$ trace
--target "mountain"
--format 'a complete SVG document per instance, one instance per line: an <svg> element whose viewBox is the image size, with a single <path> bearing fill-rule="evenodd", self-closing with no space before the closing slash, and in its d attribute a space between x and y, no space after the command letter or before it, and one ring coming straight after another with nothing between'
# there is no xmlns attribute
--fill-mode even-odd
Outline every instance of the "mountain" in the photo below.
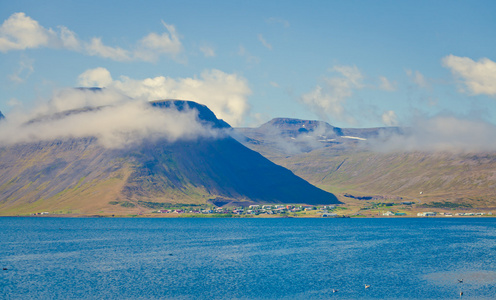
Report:
<svg viewBox="0 0 496 300"><path fill-rule="evenodd" d="M401 135L408 133L409 129L395 128L374 128L356 129L336 128L324 122L289 119L275 119L257 128L245 128L235 129L239 132L238 140L248 147L262 153L276 163L289 169L312 184L337 195L340 200L345 201L352 199L371 199L401 202L406 199L418 202L434 202L441 207L445 202L448 207L478 207L483 208L496 207L496 152L472 153L427 152L415 151L375 152L370 147L370 142L395 134Z"/></svg>
<svg viewBox="0 0 496 300"><path fill-rule="evenodd" d="M269 158L291 155L302 153L308 153L317 149L330 147L341 150L356 148L361 141L394 134L402 133L403 129L396 127L362 128L343 128L335 127L323 121L319 121L284 118L275 118L257 128L235 128L238 133L237 139L245 145Z"/></svg>
<svg viewBox="0 0 496 300"><path fill-rule="evenodd" d="M101 214L147 211L172 203L204 204L208 202L218 205L247 205L257 203L291 203L324 204L340 203L334 195L315 187L286 169L273 163L258 153L247 148L224 132L232 130L229 125L216 117L207 107L191 101L172 100L151 102L152 107L157 109L192 110L198 113L198 121L205 126L219 131L218 136L205 136L192 139L182 139L172 142L165 139L145 139L142 143L120 149L104 148L95 137L62 139L12 145L0 148L0 215L26 214L43 211L62 213ZM95 110L87 108L69 112L65 116L90 113ZM58 114L57 118L64 118L64 114ZM45 122L44 117L35 122Z"/></svg>
<svg viewBox="0 0 496 300"><path fill-rule="evenodd" d="M206 106L197 103L192 101L178 100L168 100L164 101L162 100L149 102L154 107L165 109L176 109L179 111L191 110L195 110L198 114L198 120L205 125L209 124L214 128L219 128L217 129L226 128L232 128L229 124L222 120L217 118L213 112Z"/></svg>

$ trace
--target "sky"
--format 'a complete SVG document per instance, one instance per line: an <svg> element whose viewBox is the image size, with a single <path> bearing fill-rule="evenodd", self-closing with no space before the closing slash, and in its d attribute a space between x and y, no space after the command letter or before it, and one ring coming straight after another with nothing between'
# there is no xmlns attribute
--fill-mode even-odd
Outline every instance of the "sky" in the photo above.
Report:
<svg viewBox="0 0 496 300"><path fill-rule="evenodd" d="M74 87L103 87L135 100L181 99L192 100L206 105L232 126L247 127L258 126L276 117L321 120L340 127L412 126L421 123L447 129L461 127L470 136L469 126L485 129L481 132L493 132L496 125L496 14L496 2L490 1L162 1L18 1L0 1L0 111L5 115L31 110L57 99L59 104L71 99L59 100L64 90Z"/></svg>

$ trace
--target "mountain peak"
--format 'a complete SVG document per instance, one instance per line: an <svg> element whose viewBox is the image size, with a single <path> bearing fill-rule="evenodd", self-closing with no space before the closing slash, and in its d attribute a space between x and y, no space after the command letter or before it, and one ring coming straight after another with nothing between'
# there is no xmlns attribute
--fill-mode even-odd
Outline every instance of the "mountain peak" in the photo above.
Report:
<svg viewBox="0 0 496 300"><path fill-rule="evenodd" d="M333 126L327 123L322 121L312 120L306 120L290 118L275 118L260 126L258 129L264 131L266 130L273 131L274 128L282 134L288 136L295 137L301 134L308 134L317 131L321 134L334 135L332 136L338 135L337 136L341 135L341 129Z"/></svg>
<svg viewBox="0 0 496 300"><path fill-rule="evenodd" d="M152 106L160 108L174 108L180 111L190 110L194 110L198 111L198 119L201 121L212 123L214 128L231 128L231 126L227 123L221 119L218 119L212 111L206 106L193 101L186 100L170 99L163 100L158 100L150 102Z"/></svg>
<svg viewBox="0 0 496 300"><path fill-rule="evenodd" d="M296 127L315 128L321 126L325 126L330 128L334 128L334 127L327 123L322 121L312 120L306 120L291 118L275 118L260 126L270 125L279 127L283 126L290 127Z"/></svg>
<svg viewBox="0 0 496 300"><path fill-rule="evenodd" d="M67 210L85 213L131 211L136 212L175 203L205 204L210 203L240 205L248 205L258 203L282 203L331 204L340 203L336 196L312 185L281 166L275 164L258 153L247 148L226 134L213 138L203 138L169 141L165 139L153 139L145 143L138 143L132 147L119 149L105 148L97 143L97 138L69 138L2 146L0 155L0 215L30 213L34 202L37 208L46 211L60 211L62 202ZM231 128L228 124L216 118L215 114L205 106L191 101L177 100L162 100L149 103L157 109L184 111L192 110L197 111L199 121L218 128ZM79 110L70 113L84 112Z"/></svg>

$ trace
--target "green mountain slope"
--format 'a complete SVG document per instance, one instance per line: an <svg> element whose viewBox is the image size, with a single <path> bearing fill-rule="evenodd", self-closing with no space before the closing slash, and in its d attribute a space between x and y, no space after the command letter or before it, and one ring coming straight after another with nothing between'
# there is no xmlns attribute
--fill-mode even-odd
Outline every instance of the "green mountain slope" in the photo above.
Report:
<svg viewBox="0 0 496 300"><path fill-rule="evenodd" d="M360 195L379 196L390 198L424 199L424 201L445 201L472 202L482 200L486 203L474 203L478 205L496 206L496 153L478 154L420 153L421 152L384 154L369 152L354 152L338 154L328 153L324 150L318 150L309 154L274 160L276 162L294 171L297 175L326 190L338 193L351 193Z"/></svg>
<svg viewBox="0 0 496 300"><path fill-rule="evenodd" d="M123 199L117 191L121 189L130 171L129 166L115 151L110 151L98 146L94 139L89 138L16 145L0 149L0 211L2 215L30 213L48 210L51 211L68 212L93 211L103 209L107 206L109 201L118 201Z"/></svg>

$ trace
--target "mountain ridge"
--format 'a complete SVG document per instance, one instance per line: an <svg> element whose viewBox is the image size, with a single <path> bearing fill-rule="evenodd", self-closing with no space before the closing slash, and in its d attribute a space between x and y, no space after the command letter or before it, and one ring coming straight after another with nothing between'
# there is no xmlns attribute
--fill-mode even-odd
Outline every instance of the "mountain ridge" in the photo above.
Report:
<svg viewBox="0 0 496 300"><path fill-rule="evenodd" d="M311 130L299 132L298 127L309 123L305 120L277 119L276 123L272 120L257 128L247 129L235 129L249 138L238 138L244 145L259 152L276 163L287 168L316 186L336 194L342 202L349 201L345 195L350 193L360 197L379 199L396 199L400 202L406 199L418 202L446 201L476 207L496 206L496 152L485 152L411 151L397 151L382 152L371 149L371 145L387 140L388 135L407 135L412 129L395 127L356 129L341 129L341 138L335 138L330 142L324 139L316 139ZM288 133L288 127L283 130L270 131L270 124L283 122L292 126L292 131ZM333 126L326 123L325 127L335 131Z"/></svg>
<svg viewBox="0 0 496 300"><path fill-rule="evenodd" d="M308 120L289 118L275 118L255 128L240 127L234 130L239 134L235 137L246 146L260 153L269 158L281 157L303 153L308 153L317 149L329 147L342 150L347 149L354 149L364 143L359 142L386 136L390 136L394 134L401 134L406 130L399 127L354 128L341 128L333 126L324 121Z"/></svg>
<svg viewBox="0 0 496 300"><path fill-rule="evenodd" d="M333 194L317 188L286 169L271 162L258 153L246 148L228 135L222 134L218 136L206 136L172 142L165 140L145 140L140 144L123 149L108 149L99 144L95 137L54 140L31 143L23 143L0 148L0 215L26 214L35 211L49 211L63 213L114 213L150 211L143 203L215 203L225 205L248 205L256 203L286 203L331 204L340 203ZM174 100L160 100L149 104L157 109L197 110L201 122L219 130L231 130L229 125L216 117L207 107L190 101ZM81 110L78 114L85 114L88 110ZM223 199L220 203L215 199Z"/></svg>

